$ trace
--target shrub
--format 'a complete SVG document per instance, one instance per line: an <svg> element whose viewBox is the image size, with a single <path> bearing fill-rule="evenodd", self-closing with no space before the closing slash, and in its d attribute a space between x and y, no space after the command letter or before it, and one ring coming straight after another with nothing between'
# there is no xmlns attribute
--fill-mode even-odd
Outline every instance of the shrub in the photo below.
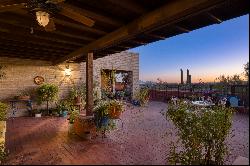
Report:
<svg viewBox="0 0 250 166"><path fill-rule="evenodd" d="M6 121L7 117L7 111L8 107L7 104L0 102L0 121Z"/></svg>
<svg viewBox="0 0 250 166"><path fill-rule="evenodd" d="M139 101L141 106L143 106L148 103L149 99L149 90L146 88L141 88L135 95L135 99Z"/></svg>
<svg viewBox="0 0 250 166"><path fill-rule="evenodd" d="M171 119L178 130L177 134L180 138L181 143L183 146L184 150L177 152L175 146L172 146L171 151L170 157L168 158L170 163L193 164L203 164L208 165L213 163L214 164L219 165L223 164L223 159L227 152L227 147L224 141L229 133L231 126L232 121L233 109L224 107L205 108L201 110L196 110L192 105L181 103L177 106L169 104L168 109L166 116Z"/></svg>

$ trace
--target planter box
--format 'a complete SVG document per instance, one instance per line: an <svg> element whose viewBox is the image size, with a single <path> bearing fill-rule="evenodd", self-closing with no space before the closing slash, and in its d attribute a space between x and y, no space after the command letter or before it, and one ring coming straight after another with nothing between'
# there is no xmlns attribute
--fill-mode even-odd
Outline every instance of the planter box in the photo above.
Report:
<svg viewBox="0 0 250 166"><path fill-rule="evenodd" d="M42 115L42 113L38 113L40 114L35 114L35 118L36 117L40 118Z"/></svg>
<svg viewBox="0 0 250 166"><path fill-rule="evenodd" d="M79 116L79 117L75 119L73 126L74 126L74 130L75 134L79 135L80 137L84 138L86 137L85 133L89 131L92 136L95 135L96 135L96 128L93 117L91 116L92 117L83 116Z"/></svg>

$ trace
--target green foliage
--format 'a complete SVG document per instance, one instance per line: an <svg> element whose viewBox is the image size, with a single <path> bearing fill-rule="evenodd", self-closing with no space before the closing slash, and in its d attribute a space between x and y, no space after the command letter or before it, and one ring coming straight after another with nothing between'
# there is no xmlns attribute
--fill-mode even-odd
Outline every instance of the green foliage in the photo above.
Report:
<svg viewBox="0 0 250 166"><path fill-rule="evenodd" d="M6 158L7 154L5 151L5 147L3 143L1 143L0 146L0 160L1 162Z"/></svg>
<svg viewBox="0 0 250 166"><path fill-rule="evenodd" d="M71 105L72 105L70 101L66 100L61 100L57 103L56 104L56 109L58 114L62 114L63 111L66 111L71 112L72 110Z"/></svg>
<svg viewBox="0 0 250 166"><path fill-rule="evenodd" d="M71 111L69 118L69 123L73 124L75 119L79 116L79 111L75 109L72 110L74 111Z"/></svg>
<svg viewBox="0 0 250 166"><path fill-rule="evenodd" d="M232 123L233 108L222 107L206 108L198 110L192 105L181 103L177 106L175 106L169 103L168 110L166 114L167 118L171 119L178 130L177 134L184 149L181 151L177 152L175 146L172 146L171 153L168 159L170 163L193 164L204 164L209 165L212 160L215 164L219 165L223 164L223 159L227 152L227 147L224 141L229 133Z"/></svg>
<svg viewBox="0 0 250 166"><path fill-rule="evenodd" d="M71 88L70 95L69 97L71 101L75 101L73 100L77 97L81 97L82 102L84 102L86 99L86 83L81 83L80 85L76 85ZM98 83L94 81L94 90L93 94L94 98L94 101L97 101L98 99L97 84Z"/></svg>
<svg viewBox="0 0 250 166"><path fill-rule="evenodd" d="M94 108L94 112L99 116L97 117L101 117L101 118L105 116L108 116L109 110L109 106L110 102L107 100L102 100L98 102Z"/></svg>
<svg viewBox="0 0 250 166"><path fill-rule="evenodd" d="M115 107L116 109L116 111L123 112L124 110L124 105L122 101L116 100L110 100L109 105L109 109Z"/></svg>
<svg viewBox="0 0 250 166"><path fill-rule="evenodd" d="M8 105L4 103L0 102L0 121L6 121L7 117L7 113Z"/></svg>
<svg viewBox="0 0 250 166"><path fill-rule="evenodd" d="M139 101L141 106L143 106L148 103L149 99L149 90L146 88L141 88L135 95L135 99Z"/></svg>
<svg viewBox="0 0 250 166"><path fill-rule="evenodd" d="M37 89L38 100L39 104L40 104L45 101L49 101L51 102L57 100L59 90L58 86L51 84L44 84Z"/></svg>
<svg viewBox="0 0 250 166"><path fill-rule="evenodd" d="M100 100L96 105L94 108L94 111L97 117L98 117L97 121L101 120L102 118L109 117L109 113L111 108L114 107L116 107L116 111L120 111L123 112L124 110L124 106L122 102L117 100ZM97 126L97 129L100 131L108 131L112 130L116 128L116 125L113 119L109 118L108 119L108 125L106 126Z"/></svg>

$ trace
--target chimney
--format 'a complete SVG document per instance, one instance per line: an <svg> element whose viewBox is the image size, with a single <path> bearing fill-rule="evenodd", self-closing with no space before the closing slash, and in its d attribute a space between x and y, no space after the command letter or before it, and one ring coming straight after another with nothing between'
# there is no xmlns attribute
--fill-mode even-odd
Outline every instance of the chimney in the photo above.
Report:
<svg viewBox="0 0 250 166"><path fill-rule="evenodd" d="M181 84L184 84L183 79L183 71L184 70L180 69L181 73Z"/></svg>
<svg viewBox="0 0 250 166"><path fill-rule="evenodd" d="M187 79L186 83L189 84L189 70L187 68Z"/></svg>

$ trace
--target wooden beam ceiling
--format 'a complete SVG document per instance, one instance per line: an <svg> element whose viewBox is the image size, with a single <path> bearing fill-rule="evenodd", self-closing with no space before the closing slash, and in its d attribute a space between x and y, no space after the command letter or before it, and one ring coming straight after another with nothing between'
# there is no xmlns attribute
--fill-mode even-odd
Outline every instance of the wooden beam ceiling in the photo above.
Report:
<svg viewBox="0 0 250 166"><path fill-rule="evenodd" d="M224 2L223 0L213 0L215 1L207 0L176 0L171 3L166 5L135 20L130 23L107 35L87 45L76 50L70 54L54 62L54 64L58 64L71 59L74 59L80 56L85 55L89 52L103 48L108 47L115 43L119 43L125 40L129 40L131 37L135 36L140 33L159 28L159 25L166 25L175 23L198 13L203 12L215 6Z"/></svg>

